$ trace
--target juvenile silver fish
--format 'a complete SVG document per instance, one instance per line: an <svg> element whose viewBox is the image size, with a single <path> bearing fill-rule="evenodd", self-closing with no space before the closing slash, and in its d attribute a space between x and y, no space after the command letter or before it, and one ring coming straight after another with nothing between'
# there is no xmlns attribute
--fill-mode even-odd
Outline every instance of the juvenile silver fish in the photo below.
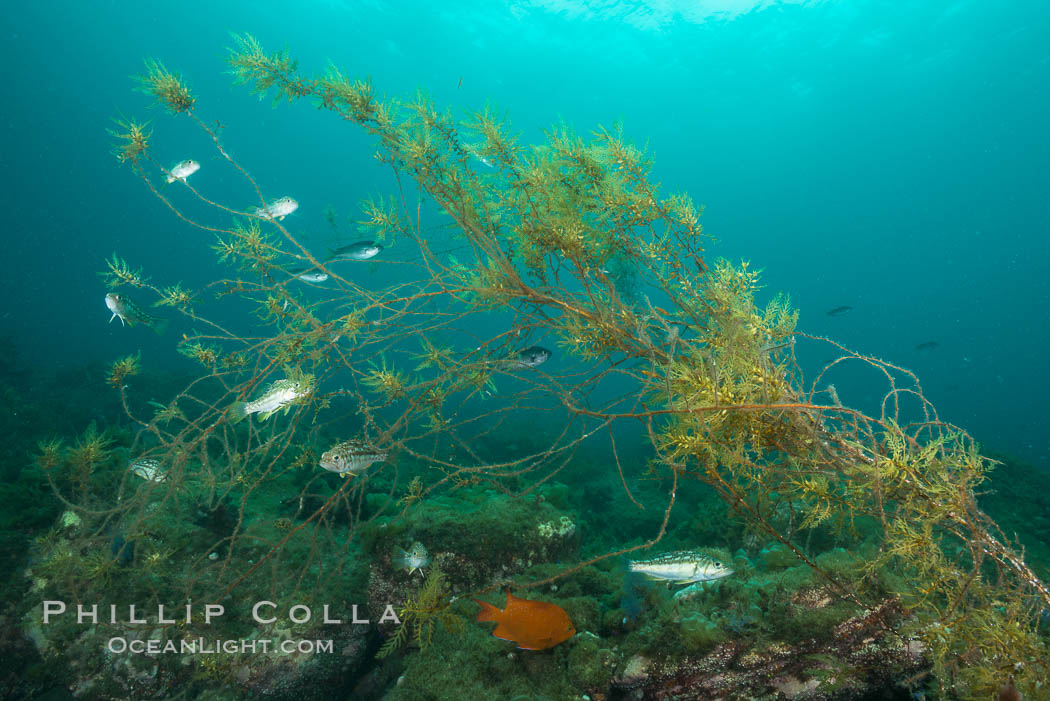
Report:
<svg viewBox="0 0 1050 701"><path fill-rule="evenodd" d="M478 147L470 146L465 147L469 153L480 162L484 165L489 168L494 168L492 162L485 157L479 152Z"/></svg>
<svg viewBox="0 0 1050 701"><path fill-rule="evenodd" d="M170 170L166 178L166 183L171 183L178 179L185 182L188 177L196 172L201 168L200 163L191 159L187 159L175 164Z"/></svg>
<svg viewBox="0 0 1050 701"><path fill-rule="evenodd" d="M273 201L264 207L256 208L253 215L266 219L273 219L282 220L288 215L297 210L299 205L297 201L291 197L285 196Z"/></svg>
<svg viewBox="0 0 1050 701"><path fill-rule="evenodd" d="M125 294L107 293L105 297L105 304L112 314L109 322L118 317L123 325L133 326L140 323L152 329L159 334L164 333L168 324L168 320L155 317L147 313L135 302Z"/></svg>
<svg viewBox="0 0 1050 701"><path fill-rule="evenodd" d="M308 395L312 390L312 376L304 376L301 380L281 379L269 385L257 399L246 402L237 402L230 407L228 415L231 421L235 423L240 421L250 414L259 412L261 420L266 420L273 414L282 409L287 413L290 407Z"/></svg>
<svg viewBox="0 0 1050 701"><path fill-rule="evenodd" d="M552 357L552 351L540 346L533 346L514 353L509 359L510 363L519 367L532 368L536 367L544 363Z"/></svg>
<svg viewBox="0 0 1050 701"><path fill-rule="evenodd" d="M305 272L296 276L300 280L312 283L323 283L329 279L329 275L323 272L315 271L313 272Z"/></svg>
<svg viewBox="0 0 1050 701"><path fill-rule="evenodd" d="M323 283L329 279L329 275L323 271L313 267L304 267L293 269L287 272L300 280L312 283Z"/></svg>
<svg viewBox="0 0 1050 701"><path fill-rule="evenodd" d="M365 261L375 257L385 249L382 245L373 241L362 241L340 247L331 251L328 260L332 261L347 260Z"/></svg>
<svg viewBox="0 0 1050 701"><path fill-rule="evenodd" d="M418 569L422 574L423 568L430 563L430 557L424 545L420 542L416 541L408 551L396 546L395 545L392 561L395 567L399 569L405 569L410 575Z"/></svg>

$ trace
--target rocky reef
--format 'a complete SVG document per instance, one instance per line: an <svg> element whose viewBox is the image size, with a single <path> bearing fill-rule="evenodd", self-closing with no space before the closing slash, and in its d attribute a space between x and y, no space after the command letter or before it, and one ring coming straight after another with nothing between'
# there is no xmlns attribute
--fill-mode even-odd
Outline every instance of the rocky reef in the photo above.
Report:
<svg viewBox="0 0 1050 701"><path fill-rule="evenodd" d="M908 634L908 611L887 587L876 606L860 606L841 585L859 585L873 545L819 532L813 539L823 551L810 554L819 571L805 564L783 543L762 541L726 526L716 501L697 500L703 507L659 545L660 551L696 546L686 540L713 523L710 538L727 537L746 543L743 549L706 548L735 571L685 599L663 584L628 580L622 560L606 559L553 580L568 564L588 557L585 535L600 532L604 505L574 496L564 484L552 483L522 497L479 486L458 488L397 510L386 510L388 484L380 478L364 497L365 506L380 514L366 523L346 565L347 586L331 608L344 624L324 625L318 606L310 622L289 621L286 600L276 610L279 620L261 625L249 619L247 602L269 598L270 577L254 577L237 596L225 602L229 614L207 627L195 615L191 622L81 625L68 618L45 625L42 620L43 600L67 600L71 583L121 603L165 582L220 567L229 553L202 547L230 524L214 515L188 519L169 531L126 534L99 527L93 516L69 508L55 515L49 531L34 542L17 617L5 616L5 650L28 661L25 669L8 673L7 690L63 688L80 698L105 699L170 695L180 688L202 698L300 699L342 694L364 699L445 699L472 698L629 700L634 701L715 698L823 699L906 698L923 690L931 667L922 641ZM519 596L555 603L569 614L578 634L549 650L521 650L474 620L479 609L469 596L499 597L506 587ZM268 650L243 653L132 655L106 649L113 636L127 641L270 640ZM412 633L387 656L376 655L399 629L398 620L378 620L386 607L402 615L421 599L433 571L442 572L442 599L433 604L445 623L431 625L425 637ZM288 534L296 527L276 497L246 525ZM420 571L407 572L393 561L393 552L417 542L426 546L429 560ZM331 641L328 650L278 649L280 642ZM102 457L96 473L125 468L124 460ZM350 603L355 601L368 624L351 625ZM247 549L229 557L248 558L262 551ZM865 600L878 597L878 590L867 589Z"/></svg>

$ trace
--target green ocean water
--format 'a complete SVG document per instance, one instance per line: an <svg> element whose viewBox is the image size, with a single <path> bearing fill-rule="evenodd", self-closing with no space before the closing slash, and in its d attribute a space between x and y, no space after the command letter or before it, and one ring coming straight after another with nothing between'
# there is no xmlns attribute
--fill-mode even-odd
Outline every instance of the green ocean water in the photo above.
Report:
<svg viewBox="0 0 1050 701"><path fill-rule="evenodd" d="M704 256L761 268L760 308L783 291L799 314L795 330L913 373L938 420L966 431L996 465L974 490L997 539L1022 546L1032 575L1050 575L1046 364L1048 97L1050 11L1036 3L713 0L709 2L535 2L500 3L189 3L166 7L125 3L5 5L4 260L0 358L5 583L3 693L12 698L592 698L971 698L917 649L907 613L886 603L906 576L889 567L862 586L852 578L883 551L878 523L813 523L816 505L786 498L787 486L738 499L703 479L679 482L656 452L644 421L597 425L567 407L624 411L637 387L621 375L589 381L626 356L589 357L542 323L522 331L513 307L422 329L399 317L365 314L381 343L357 345L349 325L327 336L324 361L294 349L287 355L319 378L314 397L262 422L260 413L237 425L209 413L252 398L289 371L250 355L243 375L217 380L188 349L191 339L234 353L227 329L246 347L277 332L256 289L222 292L259 273L218 259L233 217L281 195L295 196L299 208L280 223L313 256L380 234L361 223L361 200L391 197L448 269L475 274L482 261L432 200L393 180L375 136L311 102L261 99L231 77L227 51L247 32L271 52L286 48L309 76L335 64L349 77L369 77L382 101L426 94L464 133L463 166L488 178L491 164L465 125L478 110L509 116L522 145L541 145L560 124L585 137L614 124L653 157L652 181L703 206ZM488 375L457 374L461 402L447 436L389 418L401 391L362 379L420 364L422 338L461 359L485 346ZM414 283L424 254L418 240L399 234L373 260L350 263L346 282L284 288L325 321ZM540 652L491 636L470 596L503 606L505 587L568 611L577 635ZM114 637L182 640L203 630L213 639L333 640L333 653L123 655L106 646ZM1010 619L1017 572L953 541L942 552L990 581L984 601L999 602L1008 622L965 622L976 630L1024 628L1045 645L1046 606L1033 593L1017 594L1024 621ZM192 314L128 286L120 289L171 326L163 335L110 318L103 275L116 255L165 292L175 284L193 294ZM696 549L736 572L691 598L626 575L627 560ZM149 122L151 155L162 169L189 157L201 164L186 182L230 210L221 213L152 166L144 181L112 154L127 121ZM821 376L848 408L878 419L887 411L885 376L848 362ZM154 105L133 79L158 59L191 87L199 124ZM323 455L349 438L382 435L385 458L345 480L318 467ZM209 628L156 623L158 603L172 610L206 601L227 608ZM1015 672L1029 699L1050 692L999 662L961 657L996 694ZM800 340L790 371L811 381L840 351ZM395 653L377 657L398 629L377 619L412 603L430 603ZM310 606L315 626L325 603L345 623L367 608L371 623L314 628L286 617L292 605ZM667 305L615 261L606 271L624 298ZM90 627L72 617L77 603L121 607L111 623ZM396 554L419 541L429 551L423 573L397 569ZM151 481L128 468L152 450L171 479ZM879 650L861 655L867 627L847 627L878 611ZM273 600L279 621L263 625L251 614L253 602ZM552 351L536 368L517 364L526 345ZM134 357L140 371L114 383L112 363ZM68 603L55 625L42 623L44 600ZM371 391L390 400L372 414L354 399ZM655 548L588 563L659 535ZM127 624L129 603L147 611L148 625ZM425 309L436 320L461 308L451 302ZM783 540L749 521L745 501ZM909 403L900 423L930 420ZM581 278L561 289L573 295L589 284Z"/></svg>

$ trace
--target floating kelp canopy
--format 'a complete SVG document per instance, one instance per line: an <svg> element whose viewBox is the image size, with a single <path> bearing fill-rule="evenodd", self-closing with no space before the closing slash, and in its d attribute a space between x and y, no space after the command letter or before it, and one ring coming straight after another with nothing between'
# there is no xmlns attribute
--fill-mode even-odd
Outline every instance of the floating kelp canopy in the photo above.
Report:
<svg viewBox="0 0 1050 701"><path fill-rule="evenodd" d="M941 421L912 372L795 330L797 314L783 295L758 306L759 273L747 264L706 260L699 212L687 194L664 194L650 178L651 160L615 127L581 137L564 126L553 128L542 144L523 145L506 120L488 109L458 120L421 94L408 101L379 99L369 82L347 78L336 67L317 77L304 76L287 53L267 54L254 38L242 35L227 58L237 81L277 100L307 101L375 137L377 161L389 167L395 192L365 200L359 225L370 238L401 251L397 277L375 288L340 261L315 256L270 204L274 199L224 147L221 130L203 117L188 86L160 63L150 61L142 87L179 118L192 121L258 197L249 212L215 200L186 177L174 185L193 194L193 207L156 183L172 171L153 157L151 131L136 121L120 123L117 154L176 218L213 237L213 248L231 273L200 290L156 283L116 256L109 264L107 281L186 318L194 330L178 341L178 351L200 363L200 378L149 416L134 396L138 359L118 361L110 378L133 420L143 426L132 452L163 470L163 480L125 471L103 483L92 479L91 445L64 459L55 445L41 457L57 492L87 525L81 538L108 548L115 534L139 547L142 574L120 585L152 600L322 602L345 591L360 542L452 489L486 484L512 496L532 494L570 464L586 444L601 439L612 457L604 465L638 509L641 478L664 485L659 524L647 542L561 566L547 578L514 585L522 590L549 585L598 562L655 545L683 504L682 484L695 481L711 486L747 526L817 572L833 595L866 611L899 610L885 625L924 654L942 693L984 699L1010 681L1028 695L1050 676L1047 649L1036 625L1050 593L1025 563L1023 555L977 506L974 494L991 466L965 431ZM825 378L842 363L867 367L886 383L877 416L854 410ZM821 566L808 544L816 528L853 540L864 564L848 573ZM524 420L542 425L543 447L496 461L477 446ZM107 560L84 572L76 548L49 564L78 597L96 587ZM642 467L622 461L617 432L625 423L643 427L656 457ZM341 478L317 467L322 453L341 443L372 456L363 468ZM231 407L266 401L280 381L299 388L275 406L286 414L235 423ZM795 353L805 345L832 350L836 358L805 378ZM174 549L192 550L200 566L174 575L161 567ZM263 501L290 504L288 518L264 524L254 517ZM222 321L209 309L221 301L252 311L243 324ZM167 524L190 518L199 532L173 544L162 536ZM559 362L526 362L521 353L544 343ZM429 586L427 612L447 618L437 585ZM441 225L456 254L434 251L433 225ZM303 283L302 269L328 276L323 286Z"/></svg>

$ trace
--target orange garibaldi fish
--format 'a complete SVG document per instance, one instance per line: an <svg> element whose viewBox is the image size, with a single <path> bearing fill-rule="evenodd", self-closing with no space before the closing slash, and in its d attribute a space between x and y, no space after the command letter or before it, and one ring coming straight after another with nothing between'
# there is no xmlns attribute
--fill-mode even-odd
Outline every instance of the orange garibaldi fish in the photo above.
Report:
<svg viewBox="0 0 1050 701"><path fill-rule="evenodd" d="M492 634L498 638L515 642L521 649L539 650L553 647L571 638L576 631L566 611L555 604L516 597L508 589L506 605L502 610L484 601L473 599L483 607L477 618L477 622L494 621L498 623Z"/></svg>

